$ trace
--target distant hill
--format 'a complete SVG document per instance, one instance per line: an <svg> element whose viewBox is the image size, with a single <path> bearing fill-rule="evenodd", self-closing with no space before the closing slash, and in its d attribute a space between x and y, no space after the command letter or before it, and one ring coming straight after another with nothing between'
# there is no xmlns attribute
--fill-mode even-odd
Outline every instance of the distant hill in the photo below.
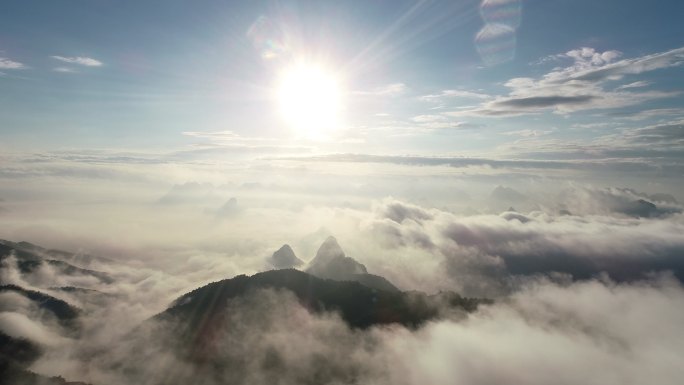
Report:
<svg viewBox="0 0 684 385"><path fill-rule="evenodd" d="M274 268L279 269L295 268L301 266L305 264L305 262L298 258L295 254L291 247L287 244L285 244L273 254L269 261Z"/></svg>
<svg viewBox="0 0 684 385"><path fill-rule="evenodd" d="M78 318L80 310L64 301L44 293L32 290L25 289L16 285L0 285L0 293L5 292L14 292L26 298L46 313L54 317L59 322L61 326L65 328L69 331L74 331L78 329Z"/></svg>
<svg viewBox="0 0 684 385"><path fill-rule="evenodd" d="M30 275L38 271L41 266L48 265L53 268L60 274L66 276L90 276L95 278L102 283L109 284L113 283L113 278L106 273L78 267L70 263L65 261L65 259L73 259L74 254L58 250L49 250L32 244L27 242L20 242L16 243L4 240L0 240L0 262L4 261L12 255L16 258L19 270L22 275ZM83 258L89 259L93 257L88 256Z"/></svg>
<svg viewBox="0 0 684 385"><path fill-rule="evenodd" d="M0 331L0 385L6 384L19 385L77 385L82 383L65 381L62 377L46 377L30 372L27 368L44 353L42 346L35 342L22 338L12 337ZM45 294L11 285L0 286L0 292L11 291L24 296L36 304L42 309L56 317L60 324L73 333L77 331L78 325L77 319L78 315L78 310L65 302Z"/></svg>

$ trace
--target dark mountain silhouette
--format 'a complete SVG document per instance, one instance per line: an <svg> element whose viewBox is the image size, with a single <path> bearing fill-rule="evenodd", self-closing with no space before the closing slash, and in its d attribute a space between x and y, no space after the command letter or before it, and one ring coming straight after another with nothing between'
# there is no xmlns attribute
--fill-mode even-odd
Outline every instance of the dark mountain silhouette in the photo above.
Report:
<svg viewBox="0 0 684 385"><path fill-rule="evenodd" d="M380 290L391 292L401 292L398 288L385 278L381 276L367 273L361 274L354 274L348 277L348 280L358 282L365 286L375 289Z"/></svg>
<svg viewBox="0 0 684 385"><path fill-rule="evenodd" d="M281 248L274 252L270 260L271 265L277 269L282 269L293 268L298 267L304 265L304 261L303 261L297 257L291 247L287 244L284 244Z"/></svg>
<svg viewBox="0 0 684 385"><path fill-rule="evenodd" d="M410 327L417 327L429 320L440 316L445 308L456 311L468 312L473 311L487 300L464 298L455 293L442 293L430 296L419 292L410 292L406 293L373 289L357 282L322 279L294 269L265 271L251 276L240 275L233 278L212 283L179 297L167 310L152 318L174 332L172 334L180 339L173 345L182 349L185 355L196 356L198 351L203 358L207 356L207 346L211 346L215 338L214 333L221 327L231 327L225 324L229 318L227 304L232 300L263 290L289 291L293 293L302 306L312 312L318 313L331 311L338 312L343 321L352 328L367 328L372 326L395 323Z"/></svg>
<svg viewBox="0 0 684 385"><path fill-rule="evenodd" d="M42 348L38 345L25 339L12 337L4 333L0 332L0 385L88 385L80 382L68 382L60 377L47 377L39 375L26 369L43 354Z"/></svg>
<svg viewBox="0 0 684 385"><path fill-rule="evenodd" d="M43 351L35 344L25 339L12 337L4 333L0 332L0 384L16 384L33 383L26 380L26 372L24 369L39 358Z"/></svg>
<svg viewBox="0 0 684 385"><path fill-rule="evenodd" d="M29 365L39 358L42 353L41 349L34 343L25 339L12 337L0 331L0 362L11 362L19 366Z"/></svg>
<svg viewBox="0 0 684 385"><path fill-rule="evenodd" d="M366 286L380 290L398 292L400 291L393 284L383 277L371 274L369 274L365 266L354 259L346 255L334 237L330 236L323 243L317 252L315 257L310 261L308 266L304 271L318 277L340 281L356 281Z"/></svg>
<svg viewBox="0 0 684 385"><path fill-rule="evenodd" d="M47 294L32 290L28 290L16 285L2 285L0 288L0 293L5 292L13 292L19 294L28 299L40 309L45 311L44 316L53 316L59 323L63 327L69 332L76 332L79 328L78 318L80 313L79 309L60 299L54 297Z"/></svg>
<svg viewBox="0 0 684 385"><path fill-rule="evenodd" d="M639 218L640 217L656 217L661 214L658 210L657 206L653 203L642 199L637 199L639 200L632 201L625 204L621 207L621 212L627 215Z"/></svg>
<svg viewBox="0 0 684 385"><path fill-rule="evenodd" d="M82 382L75 382L67 381L60 376L50 377L43 376L32 372L20 366L13 363L0 361L0 385L90 385Z"/></svg>
<svg viewBox="0 0 684 385"><path fill-rule="evenodd" d="M22 274L31 274L35 272L42 266L46 264L54 268L60 274L68 276L91 276L97 278L101 283L109 284L114 281L108 274L75 266L63 260L73 258L74 254L58 250L49 250L32 244L27 242L20 242L16 243L4 240L0 240L0 262L4 262L10 256L14 255L17 261L17 266ZM88 256L86 258L93 258Z"/></svg>

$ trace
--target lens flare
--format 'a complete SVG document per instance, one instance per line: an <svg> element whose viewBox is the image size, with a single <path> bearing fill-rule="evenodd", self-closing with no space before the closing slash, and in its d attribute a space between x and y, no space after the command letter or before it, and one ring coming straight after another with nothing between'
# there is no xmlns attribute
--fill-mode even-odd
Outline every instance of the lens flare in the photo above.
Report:
<svg viewBox="0 0 684 385"><path fill-rule="evenodd" d="M480 14L485 24L475 37L475 45L485 65L490 66L495 66L509 61L514 59L517 44L516 31L521 24L522 12L522 5L520 0L483 0L480 6Z"/></svg>
<svg viewBox="0 0 684 385"><path fill-rule="evenodd" d="M521 24L522 10L521 0L483 0L480 7L480 13L483 19L486 24L502 24L516 30Z"/></svg>

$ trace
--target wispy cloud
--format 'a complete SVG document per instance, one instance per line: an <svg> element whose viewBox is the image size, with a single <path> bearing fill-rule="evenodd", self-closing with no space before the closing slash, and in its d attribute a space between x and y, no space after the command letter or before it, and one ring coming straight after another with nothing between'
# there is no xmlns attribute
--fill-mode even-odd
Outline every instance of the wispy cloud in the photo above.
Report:
<svg viewBox="0 0 684 385"><path fill-rule="evenodd" d="M499 95L492 100L488 100L473 108L450 112L449 116L478 116L497 117L536 114L548 111L563 114L567 114L579 111L597 109L611 109L637 105L652 100L676 96L682 93L675 91L628 91L629 89L640 88L649 84L644 81L633 82L614 89L607 83L621 80L625 75L635 75L655 70L679 66L684 62L684 47L669 51L630 59L617 60L622 54L618 51L599 52L592 48L585 47L554 56L559 60L573 60L570 66L556 68L539 78L512 78L504 84L510 91L507 95Z"/></svg>
<svg viewBox="0 0 684 385"><path fill-rule="evenodd" d="M54 72L69 73L74 73L78 72L74 69L69 67L57 67L53 69Z"/></svg>
<svg viewBox="0 0 684 385"><path fill-rule="evenodd" d="M27 67L26 66L20 62L14 61L10 59L2 57L0 57L0 69L5 70L23 69Z"/></svg>
<svg viewBox="0 0 684 385"><path fill-rule="evenodd" d="M621 86L616 89L620 90L623 89L640 88L648 86L652 84L651 82L645 81L638 81L624 85Z"/></svg>
<svg viewBox="0 0 684 385"><path fill-rule="evenodd" d="M456 98L484 99L488 99L492 97L484 93L473 91L463 90L447 89L435 94L430 94L421 96L419 100L434 102L444 101L445 99Z"/></svg>
<svg viewBox="0 0 684 385"><path fill-rule="evenodd" d="M553 131L549 130L538 130L528 129L524 129L522 130L510 131L502 133L504 135L510 136L533 137L537 137L547 135L551 133Z"/></svg>
<svg viewBox="0 0 684 385"><path fill-rule="evenodd" d="M377 87L371 90L363 91L356 91L355 94L360 95L376 96L389 97L397 97L402 95L408 92L409 88L406 84L402 83L392 83L383 86Z"/></svg>
<svg viewBox="0 0 684 385"><path fill-rule="evenodd" d="M626 114L620 117L627 120L637 121L644 120L652 118L659 118L669 116L675 116L679 115L684 116L684 109L680 108L665 108L661 109L652 109L646 110L631 114Z"/></svg>
<svg viewBox="0 0 684 385"><path fill-rule="evenodd" d="M88 57L68 57L53 55L52 58L66 63L79 65L91 67L98 67L104 65L101 61Z"/></svg>

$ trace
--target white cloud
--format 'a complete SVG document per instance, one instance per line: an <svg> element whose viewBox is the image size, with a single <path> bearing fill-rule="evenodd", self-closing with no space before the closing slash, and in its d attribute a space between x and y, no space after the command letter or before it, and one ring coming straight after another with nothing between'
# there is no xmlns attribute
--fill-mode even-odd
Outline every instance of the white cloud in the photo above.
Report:
<svg viewBox="0 0 684 385"><path fill-rule="evenodd" d="M363 95L385 97L398 97L406 93L409 89L407 85L403 83L392 83L366 91L359 91L353 92L358 95Z"/></svg>
<svg viewBox="0 0 684 385"><path fill-rule="evenodd" d="M74 69L69 67L57 67L53 69L54 72L69 73L74 73L78 72Z"/></svg>
<svg viewBox="0 0 684 385"><path fill-rule="evenodd" d="M419 123L427 123L442 122L448 119L444 116L440 115L419 115L412 118L410 119L414 122Z"/></svg>
<svg viewBox="0 0 684 385"><path fill-rule="evenodd" d="M592 48L584 47L579 49L568 51L564 56L575 60L575 67L579 69L606 65L612 62L623 54L621 52L614 50L599 52Z"/></svg>
<svg viewBox="0 0 684 385"><path fill-rule="evenodd" d="M19 62L11 60L11 59L0 57L0 69L7 70L19 69L23 69L26 68L25 65Z"/></svg>
<svg viewBox="0 0 684 385"><path fill-rule="evenodd" d="M430 94L421 96L419 100L434 102L443 102L445 99L454 98L485 99L491 98L491 96L480 92L461 90L448 89L436 94Z"/></svg>
<svg viewBox="0 0 684 385"><path fill-rule="evenodd" d="M645 81L638 81L623 85L617 88L618 90L622 89L639 88L646 87L652 84L651 82Z"/></svg>
<svg viewBox="0 0 684 385"><path fill-rule="evenodd" d="M72 64L76 64L89 67L98 67L104 65L101 61L88 57L70 57L58 56L50 56L54 59L67 63Z"/></svg>
<svg viewBox="0 0 684 385"><path fill-rule="evenodd" d="M44 325L37 321L31 319L24 314L12 312L0 312L0 331L14 338L22 338L37 342L41 344L52 345L56 345L62 343L65 339L61 337Z"/></svg>
<svg viewBox="0 0 684 385"><path fill-rule="evenodd" d="M502 133L504 135L512 136L531 137L536 137L550 134L552 131L548 130L542 131L543 130L524 129L522 130L510 131Z"/></svg>
<svg viewBox="0 0 684 385"><path fill-rule="evenodd" d="M641 104L648 101L681 95L680 91L627 91L631 89L644 87L645 82L634 82L610 91L606 83L619 80L628 75L634 75L665 68L678 66L684 63L684 47L662 53L615 61L622 55L617 51L598 52L592 48L581 48L557 56L561 58L571 59L575 62L567 67L554 69L539 78L512 78L504 84L509 90L508 95L500 95L473 108L448 112L452 116L481 116L498 117L535 114L550 111L561 114L567 114L579 111L598 109L612 109Z"/></svg>

